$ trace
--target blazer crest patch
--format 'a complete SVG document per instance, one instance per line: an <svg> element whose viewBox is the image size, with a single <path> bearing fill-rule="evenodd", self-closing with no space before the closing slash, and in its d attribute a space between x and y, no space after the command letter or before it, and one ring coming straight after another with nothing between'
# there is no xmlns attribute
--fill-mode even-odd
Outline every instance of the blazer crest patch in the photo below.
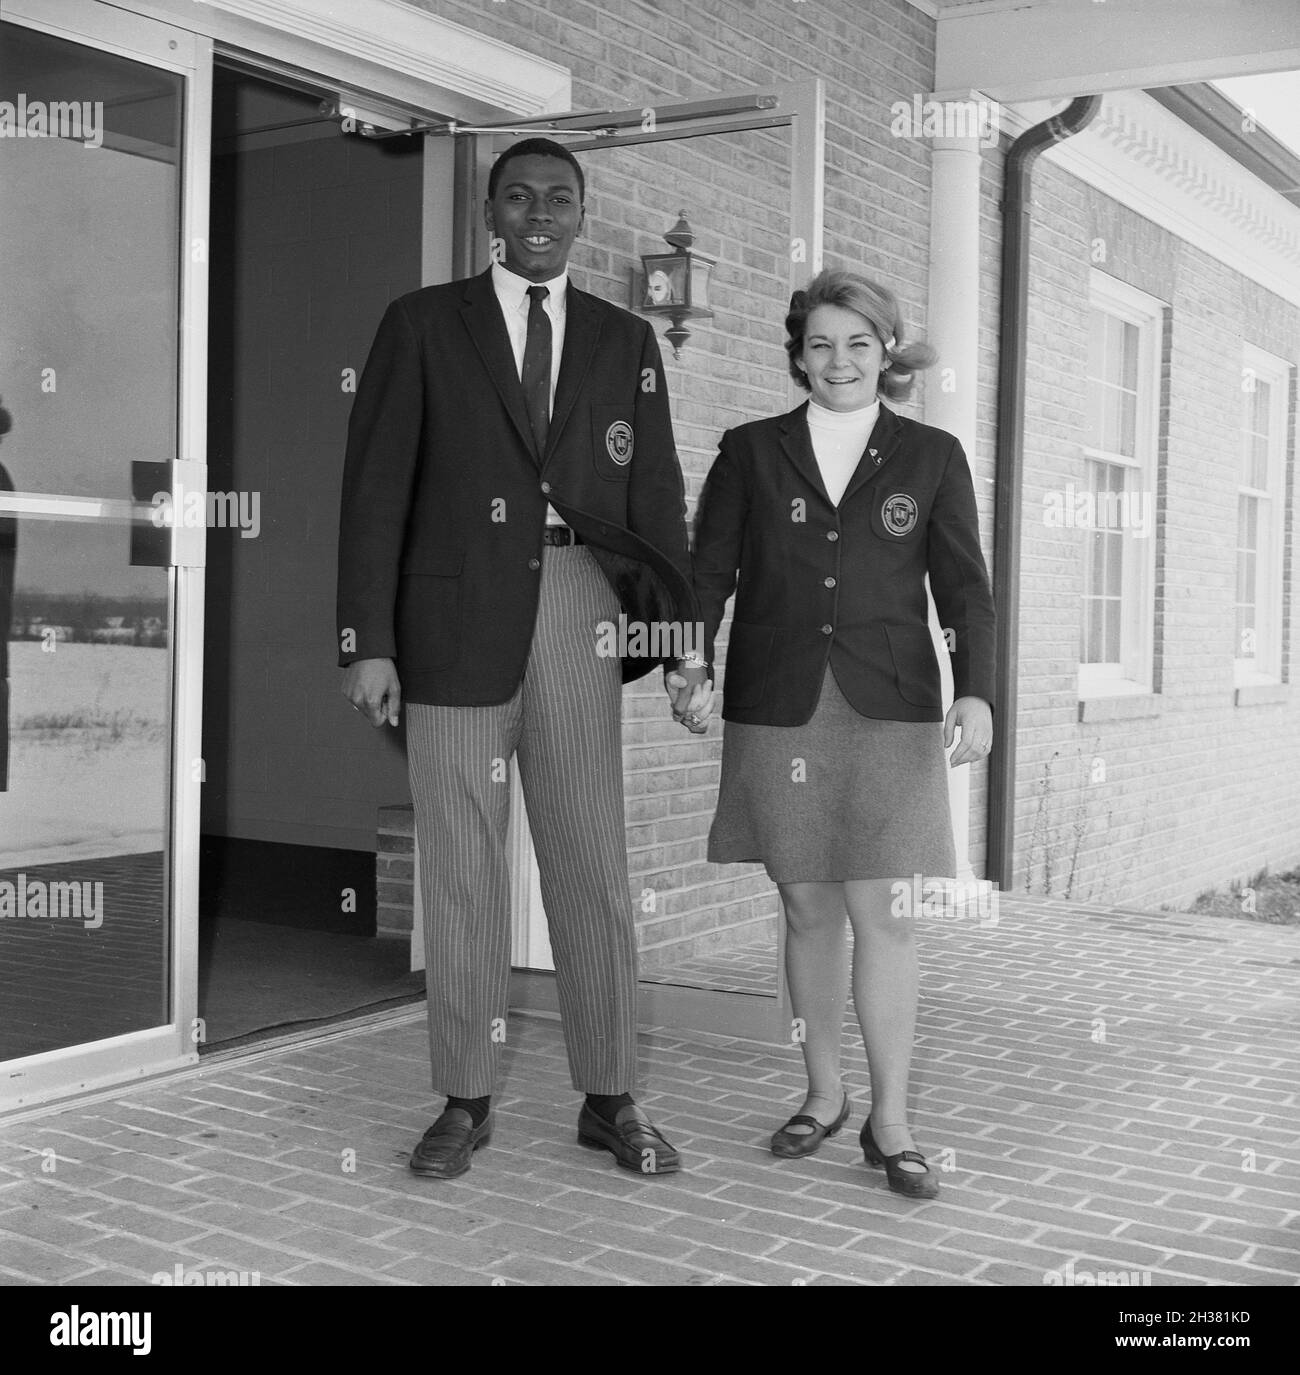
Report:
<svg viewBox="0 0 1300 1375"><path fill-rule="evenodd" d="M606 431L605 440L606 449L612 461L621 466L627 465L632 460L634 445L634 433L630 424L622 419L611 424Z"/></svg>
<svg viewBox="0 0 1300 1375"><path fill-rule="evenodd" d="M882 520L886 530L891 534L901 537L910 533L916 525L918 518L918 508L915 499L906 493L895 493L887 497L882 506Z"/></svg>

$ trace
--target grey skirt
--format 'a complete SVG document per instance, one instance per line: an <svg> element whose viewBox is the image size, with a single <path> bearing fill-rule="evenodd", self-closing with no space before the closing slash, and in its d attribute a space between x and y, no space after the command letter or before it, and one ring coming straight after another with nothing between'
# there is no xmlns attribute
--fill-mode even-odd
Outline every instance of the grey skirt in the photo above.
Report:
<svg viewBox="0 0 1300 1375"><path fill-rule="evenodd" d="M828 665L815 713L805 725L790 727L725 723L718 806L709 837L707 859L716 863L761 862L774 882L781 883L908 877L955 878L955 858L941 723L882 720L861 716L844 697Z"/></svg>

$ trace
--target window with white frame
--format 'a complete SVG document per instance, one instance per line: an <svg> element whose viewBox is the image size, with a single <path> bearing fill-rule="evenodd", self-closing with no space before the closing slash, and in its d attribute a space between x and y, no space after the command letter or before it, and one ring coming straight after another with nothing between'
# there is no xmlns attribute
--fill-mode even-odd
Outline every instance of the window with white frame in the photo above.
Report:
<svg viewBox="0 0 1300 1375"><path fill-rule="evenodd" d="M1158 370L1163 311L1161 302L1097 271L1091 282L1083 484L1065 504L1073 525L1083 529L1084 564L1079 661L1079 697L1152 691L1154 615L1153 580L1155 541L1155 503L1159 397Z"/></svg>
<svg viewBox="0 0 1300 1375"><path fill-rule="evenodd" d="M1284 487L1288 373L1287 362L1250 345L1243 346L1241 444L1237 489L1236 561L1234 652L1235 680L1238 686L1279 682L1281 666Z"/></svg>

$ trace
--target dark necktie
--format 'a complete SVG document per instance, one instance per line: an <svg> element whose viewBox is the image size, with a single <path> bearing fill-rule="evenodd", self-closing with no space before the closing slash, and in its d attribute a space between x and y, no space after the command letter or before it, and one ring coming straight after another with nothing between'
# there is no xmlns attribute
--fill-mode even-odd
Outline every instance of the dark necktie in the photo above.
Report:
<svg viewBox="0 0 1300 1375"><path fill-rule="evenodd" d="M539 457L545 452L549 427L550 391L552 360L552 326L543 304L549 293L547 287L534 285L527 289L530 302L521 381L528 415Z"/></svg>

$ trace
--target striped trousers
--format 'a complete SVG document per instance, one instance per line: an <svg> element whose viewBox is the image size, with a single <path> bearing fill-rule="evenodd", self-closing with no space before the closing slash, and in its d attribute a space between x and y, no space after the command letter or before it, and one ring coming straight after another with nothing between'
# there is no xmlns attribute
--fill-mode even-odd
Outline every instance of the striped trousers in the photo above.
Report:
<svg viewBox="0 0 1300 1375"><path fill-rule="evenodd" d="M597 623L618 620L619 600L588 550L581 545L544 547L538 617L524 678L510 702L493 706L452 707L413 703L405 707L410 781L420 850L432 1081L436 1092L474 1098L493 1093L507 1026L511 912L507 838L510 792L508 761L516 755L537 858L573 1087L585 1093L631 1092L635 1078L636 944L628 884L623 797L620 661L596 656Z"/></svg>

